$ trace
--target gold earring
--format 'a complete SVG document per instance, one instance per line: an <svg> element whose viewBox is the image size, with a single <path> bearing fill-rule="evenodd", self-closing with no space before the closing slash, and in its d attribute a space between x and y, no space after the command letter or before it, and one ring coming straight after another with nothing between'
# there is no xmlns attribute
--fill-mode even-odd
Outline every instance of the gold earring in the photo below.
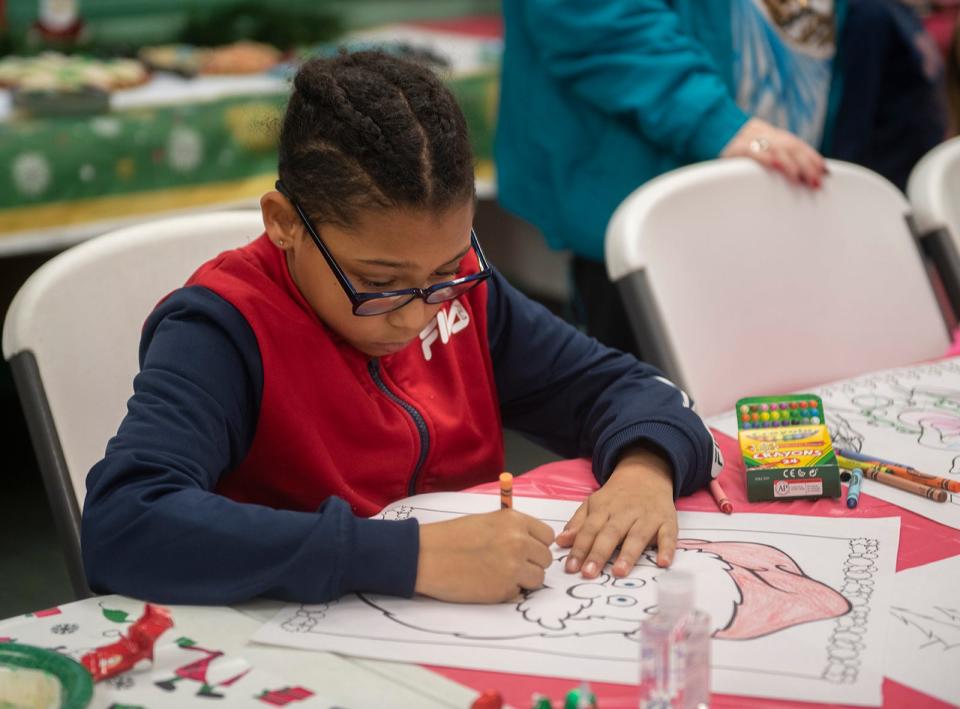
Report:
<svg viewBox="0 0 960 709"><path fill-rule="evenodd" d="M281 248L283 248L285 244L284 240L282 239L281 239L277 241L277 246Z"/></svg>

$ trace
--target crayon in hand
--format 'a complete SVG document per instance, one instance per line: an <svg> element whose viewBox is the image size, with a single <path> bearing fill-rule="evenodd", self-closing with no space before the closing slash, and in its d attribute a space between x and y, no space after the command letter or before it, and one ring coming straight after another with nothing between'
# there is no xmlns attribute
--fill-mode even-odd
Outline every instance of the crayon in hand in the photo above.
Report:
<svg viewBox="0 0 960 709"><path fill-rule="evenodd" d="M500 487L500 505L501 509L508 509L512 508L512 483L513 477L511 473L507 472L503 472L499 477Z"/></svg>

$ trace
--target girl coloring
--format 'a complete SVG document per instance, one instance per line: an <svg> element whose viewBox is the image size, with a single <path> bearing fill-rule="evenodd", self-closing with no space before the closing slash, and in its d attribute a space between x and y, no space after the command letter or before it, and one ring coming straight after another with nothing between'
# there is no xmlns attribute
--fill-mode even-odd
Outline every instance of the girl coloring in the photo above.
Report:
<svg viewBox="0 0 960 709"><path fill-rule="evenodd" d="M416 592L447 601L500 602L541 585L554 539L550 527L510 508L433 524L368 518L393 500L417 493L456 490L496 479L503 467L502 425L520 431L564 456L589 456L601 487L587 499L555 541L570 550L566 570L594 579L619 545L613 575L625 576L650 542L658 546L657 563L669 565L677 540L675 496L696 491L708 482L714 461L714 441L684 395L652 368L588 338L515 290L488 263L472 226L475 202L473 161L464 116L440 81L425 67L380 53L364 52L308 61L299 71L281 129L278 188L262 197L264 235L201 266L188 282L159 303L142 330L140 362L127 416L88 478L82 530L83 555L90 588L164 602L228 604L259 596L318 603L355 590L409 596Z"/></svg>

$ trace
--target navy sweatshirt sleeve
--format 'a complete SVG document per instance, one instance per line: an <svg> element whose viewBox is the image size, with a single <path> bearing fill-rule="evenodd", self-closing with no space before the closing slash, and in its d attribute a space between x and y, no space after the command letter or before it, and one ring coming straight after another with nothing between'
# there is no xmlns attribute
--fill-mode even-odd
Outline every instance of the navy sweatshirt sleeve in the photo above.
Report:
<svg viewBox="0 0 960 709"><path fill-rule="evenodd" d="M689 398L652 367L627 354L605 347L550 313L546 308L520 294L496 271L490 280L488 305L489 341L504 426L519 431L565 457L592 457L594 474L602 484L607 479L624 451L641 443L659 449L673 465L675 495L689 494L707 485L714 467L722 464L710 431L691 407Z"/></svg>
<svg viewBox="0 0 960 709"><path fill-rule="evenodd" d="M314 513L278 510L258 505L237 503L212 491L219 478L241 462L252 443L262 391L262 366L256 339L247 322L234 307L207 289L194 287L177 290L147 319L141 341L140 366L127 414L103 459L89 472L82 522L82 550L88 582L94 591L119 593L160 602L226 604L261 596L304 602L321 602L358 590L410 596L414 590L419 543L417 520L391 521L356 518L345 501L332 496Z"/></svg>

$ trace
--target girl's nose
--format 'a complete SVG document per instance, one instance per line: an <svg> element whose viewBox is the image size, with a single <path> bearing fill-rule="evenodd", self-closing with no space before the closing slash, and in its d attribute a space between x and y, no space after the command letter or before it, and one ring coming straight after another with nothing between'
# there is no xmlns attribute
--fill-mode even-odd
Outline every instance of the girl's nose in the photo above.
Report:
<svg viewBox="0 0 960 709"><path fill-rule="evenodd" d="M402 332L404 339L411 339L417 336L441 306L428 304L420 298L416 298L405 306L388 314L387 319L388 324L396 330Z"/></svg>

